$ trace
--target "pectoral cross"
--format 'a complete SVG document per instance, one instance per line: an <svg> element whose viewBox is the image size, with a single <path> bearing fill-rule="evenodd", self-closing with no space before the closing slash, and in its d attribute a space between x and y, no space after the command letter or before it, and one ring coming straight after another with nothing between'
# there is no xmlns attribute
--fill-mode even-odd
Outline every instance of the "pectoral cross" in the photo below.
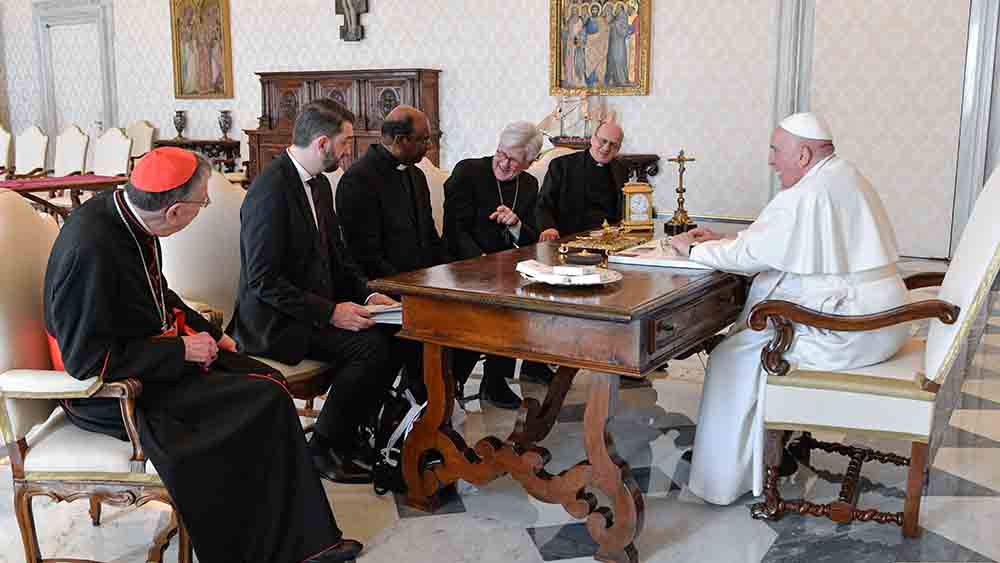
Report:
<svg viewBox="0 0 1000 563"><path fill-rule="evenodd" d="M678 205L670 221L665 224L664 229L667 234L676 235L691 229L696 226L690 219L687 211L684 207L685 198L684 197L685 190L683 181L686 163L696 161L696 158L686 157L683 148L676 157L672 157L668 159L671 162L677 163L679 167L679 184L676 191L678 195L677 201Z"/></svg>
<svg viewBox="0 0 1000 563"><path fill-rule="evenodd" d="M335 14L344 16L344 25L340 26L340 38L345 41L361 41L364 37L364 28L361 24L361 14L369 12L368 0L335 0Z"/></svg>

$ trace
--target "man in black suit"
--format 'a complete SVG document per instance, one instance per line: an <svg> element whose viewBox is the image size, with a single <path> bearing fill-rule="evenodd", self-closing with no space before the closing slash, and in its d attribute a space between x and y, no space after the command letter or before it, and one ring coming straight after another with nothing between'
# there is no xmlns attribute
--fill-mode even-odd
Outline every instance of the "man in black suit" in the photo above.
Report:
<svg viewBox="0 0 1000 563"><path fill-rule="evenodd" d="M293 145L267 165L250 186L241 209L241 273L236 308L228 331L237 341L241 352L268 357L293 365L308 357L334 364L338 370L309 444L314 463L324 476L336 482L363 483L372 481L370 473L352 461L359 443L357 433L359 425L375 414L399 367L390 360L388 336L375 328L368 311L360 304L396 304L390 297L367 291L367 280L343 247L329 183L323 173L336 170L341 159L349 154L353 135L353 114L332 100L320 100L302 107L294 125Z"/></svg>
<svg viewBox="0 0 1000 563"><path fill-rule="evenodd" d="M627 169L621 162L614 160L620 150L624 135L621 127L611 121L600 124L593 134L589 150L573 153L552 160L540 191L537 203L536 216L541 241L555 240L562 236L600 227L604 219L612 223L622 220L622 189L627 179Z"/></svg>
<svg viewBox="0 0 1000 563"><path fill-rule="evenodd" d="M336 193L337 208L342 221L342 231L348 249L369 279L381 278L449 262L451 258L434 224L430 201L430 193L425 175L415 164L423 158L431 141L429 122L424 113L410 106L398 106L389 113L383 123L381 142L371 146L365 155L353 163L340 180ZM420 343L397 339L394 346L406 365L408 383L419 400L423 395Z"/></svg>
<svg viewBox="0 0 1000 563"><path fill-rule="evenodd" d="M533 176L524 172L537 156L542 146L543 138L536 126L528 122L521 121L509 124L501 133L495 155L459 161L444 186L444 237L457 259L467 259L536 243L538 237L534 213L539 184ZM514 376L515 359L487 354L480 394L481 399L502 408L518 409L522 401L507 384L506 379ZM456 380L463 384L479 358L479 353L464 352L453 355Z"/></svg>

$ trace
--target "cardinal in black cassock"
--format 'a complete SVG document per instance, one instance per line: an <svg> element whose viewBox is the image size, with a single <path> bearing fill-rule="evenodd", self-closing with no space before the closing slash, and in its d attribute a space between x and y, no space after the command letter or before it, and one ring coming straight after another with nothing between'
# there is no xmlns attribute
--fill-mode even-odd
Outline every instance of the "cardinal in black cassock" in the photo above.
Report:
<svg viewBox="0 0 1000 563"><path fill-rule="evenodd" d="M136 414L140 442L167 488L189 533L201 563L262 562L288 563L354 560L362 545L342 537L307 451L301 426L283 378L263 364L235 352L234 342L183 303L162 277L159 236L167 236L186 227L209 202L206 187L211 168L207 160L181 149L160 147L139 161L126 188L93 198L69 217L54 245L47 268L44 299L46 328L51 337L54 360L79 380L100 376L105 382L134 377L144 383ZM69 420L85 429L127 439L116 399L78 399L63 402Z"/></svg>

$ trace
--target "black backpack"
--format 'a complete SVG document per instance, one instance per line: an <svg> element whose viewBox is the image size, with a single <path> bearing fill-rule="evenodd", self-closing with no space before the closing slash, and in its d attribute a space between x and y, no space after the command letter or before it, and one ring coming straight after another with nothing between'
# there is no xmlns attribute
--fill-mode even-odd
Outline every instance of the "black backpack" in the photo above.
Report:
<svg viewBox="0 0 1000 563"><path fill-rule="evenodd" d="M402 467L402 452L404 441L425 407L427 403L417 404L411 392L402 385L398 388L389 389L387 398L382 407L375 425L373 440L375 459L372 466L373 486L376 494L381 495L391 492L402 494L407 492Z"/></svg>

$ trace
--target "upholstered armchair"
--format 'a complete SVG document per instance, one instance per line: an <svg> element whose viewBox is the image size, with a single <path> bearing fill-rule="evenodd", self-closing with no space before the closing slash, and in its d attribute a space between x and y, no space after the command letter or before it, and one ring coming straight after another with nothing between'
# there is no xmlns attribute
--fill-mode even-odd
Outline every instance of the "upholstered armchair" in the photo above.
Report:
<svg viewBox="0 0 1000 563"><path fill-rule="evenodd" d="M1 124L0 127L0 180L4 179L12 169L10 161L11 135Z"/></svg>
<svg viewBox="0 0 1000 563"><path fill-rule="evenodd" d="M433 220L440 236L443 232L444 187L444 184L450 176L450 172L437 167L428 158L424 157L417 165L424 173L427 180L430 196Z"/></svg>
<svg viewBox="0 0 1000 563"><path fill-rule="evenodd" d="M526 171L537 179L539 188L543 185L544 179L550 164L552 160L561 156L578 152L578 150L565 147L553 147L542 152L535 161L530 165Z"/></svg>
<svg viewBox="0 0 1000 563"><path fill-rule="evenodd" d="M129 171L135 161L143 156L152 149L153 140L155 132L155 128L147 120L138 120L129 124L125 131L125 135L132 141L129 156Z"/></svg>
<svg viewBox="0 0 1000 563"><path fill-rule="evenodd" d="M120 128L110 128L97 139L95 146L93 167L90 173L102 176L124 176L128 175L130 155L133 142Z"/></svg>
<svg viewBox="0 0 1000 563"><path fill-rule="evenodd" d="M230 183L219 171L213 171L209 183L209 197L212 203L184 230L162 239L164 274L171 288L196 310L211 317L214 311L224 327L232 316L238 286L240 266L240 208L246 193L243 189ZM305 401L305 407L298 409L300 416L315 419L320 412L314 406L315 399L326 393L336 370L331 364L306 359L294 366L265 358L256 358L283 373L294 398Z"/></svg>
<svg viewBox="0 0 1000 563"><path fill-rule="evenodd" d="M768 435L765 501L751 508L754 518L776 519L789 512L826 517L838 523L870 520L901 525L904 537L917 537L920 532L918 520L932 430L935 396L949 373L982 308L1000 268L1000 224L994 216L1000 204L1000 174L993 175L981 194L946 274L921 274L905 279L908 289L940 286L936 299L914 302L889 311L858 317L827 315L788 302L772 300L757 304L747 320L753 331L774 327L774 338L762 352L762 362L768 374L764 399L764 419ZM871 330L921 319L931 319L926 339L914 338L893 357L882 363L857 369L827 372L802 369L786 361L782 355L794 345L795 325L802 324L822 329L844 331ZM785 431L807 432L792 448L806 456L813 448L850 457L838 501L818 505L804 500L783 500L776 487ZM909 467L903 511L895 513L858 509L860 470L869 460ZM910 457L815 440L811 431L833 431L895 439L910 443Z"/></svg>
<svg viewBox="0 0 1000 563"><path fill-rule="evenodd" d="M0 253L7 262L0 272L0 434L9 454L14 488L14 506L27 562L60 561L86 561L81 559L43 558L33 515L33 497L44 496L59 502L89 499L92 523L99 526L102 503L118 506L143 505L153 501L172 504L167 491L143 452L135 426L135 399L141 394L142 384L133 379L106 383L96 378L80 381L61 371L52 370L44 328L42 305L43 280L49 253L58 231L53 221L40 217L23 198L12 192L0 189ZM105 435L84 431L68 421L60 401L87 397L118 399L130 440L126 443ZM181 563L191 562L192 552L187 534L174 512L169 525L154 539L147 561L160 561L172 535L179 534Z"/></svg>
<svg viewBox="0 0 1000 563"><path fill-rule="evenodd" d="M48 137L36 126L32 126L17 136L15 146L15 159L11 176L15 178L28 178L42 175L45 170L46 153L48 144Z"/></svg>

